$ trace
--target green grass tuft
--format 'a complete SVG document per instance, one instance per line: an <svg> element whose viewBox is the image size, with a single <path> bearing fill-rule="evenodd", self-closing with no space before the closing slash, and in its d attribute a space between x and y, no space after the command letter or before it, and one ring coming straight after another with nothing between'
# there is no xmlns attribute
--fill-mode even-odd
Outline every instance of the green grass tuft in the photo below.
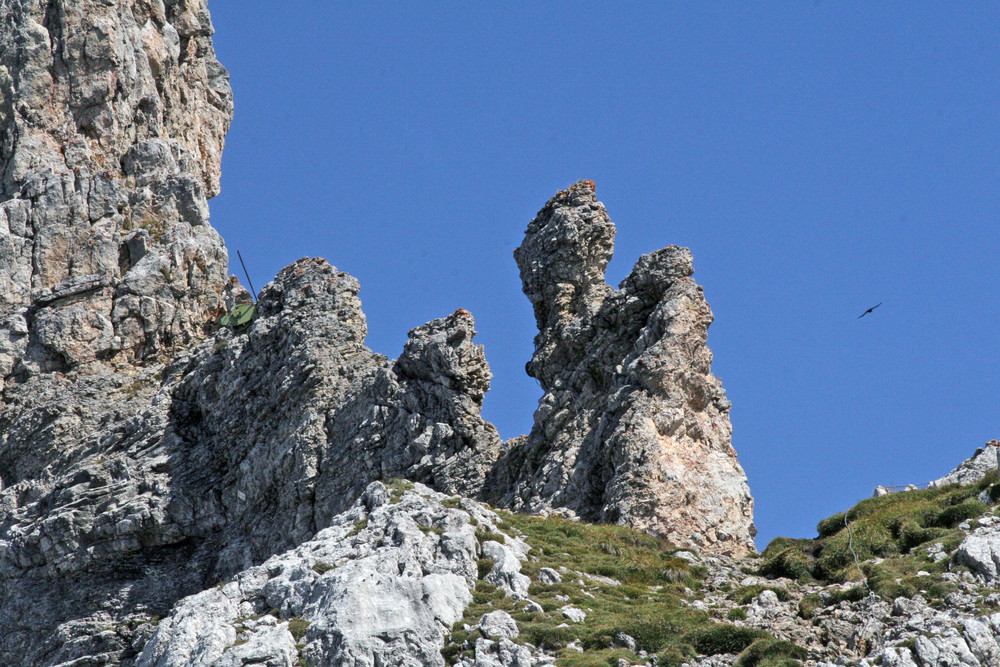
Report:
<svg viewBox="0 0 1000 667"><path fill-rule="evenodd" d="M797 667L801 665L799 661L807 658L808 654L805 649L791 642L768 639L761 639L742 652L734 667Z"/></svg>
<svg viewBox="0 0 1000 667"><path fill-rule="evenodd" d="M747 616L746 612L743 608L739 607L732 607L727 614L727 619L731 621L737 621L746 620Z"/></svg>
<svg viewBox="0 0 1000 667"><path fill-rule="evenodd" d="M687 633L684 638L699 654L712 655L727 653L737 653L747 648L756 641L764 639L773 639L772 635L766 631L754 628L740 627L723 623L719 623Z"/></svg>
<svg viewBox="0 0 1000 667"><path fill-rule="evenodd" d="M299 643L305 634L310 623L309 621L296 616L288 621L288 630L293 637L296 643Z"/></svg>

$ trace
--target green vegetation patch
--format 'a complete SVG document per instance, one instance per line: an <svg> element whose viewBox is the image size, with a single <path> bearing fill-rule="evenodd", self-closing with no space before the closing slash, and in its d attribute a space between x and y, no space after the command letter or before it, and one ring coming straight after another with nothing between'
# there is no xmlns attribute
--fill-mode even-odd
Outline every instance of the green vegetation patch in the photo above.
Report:
<svg viewBox="0 0 1000 667"><path fill-rule="evenodd" d="M540 558L537 563L525 563L525 574L535 579L539 568L563 566L571 570L610 578L623 583L658 585L684 583L693 588L700 587L700 580L704 572L692 567L686 560L675 556L676 548L663 538L654 537L630 528L614 525L595 525L553 517L542 519L538 517L498 512L506 523L523 534L533 548L532 555Z"/></svg>
<svg viewBox="0 0 1000 667"><path fill-rule="evenodd" d="M353 527L351 531L347 534L347 537L351 537L358 534L367 527L368 523L368 519L366 517L355 522Z"/></svg>
<svg viewBox="0 0 1000 667"><path fill-rule="evenodd" d="M712 655L727 653L737 653L742 651L759 640L766 639L774 639L772 635L766 631L754 628L742 627L723 623L719 623L711 626L693 631L685 635L685 639L699 654Z"/></svg>
<svg viewBox="0 0 1000 667"><path fill-rule="evenodd" d="M288 621L288 630L298 644L304 636L310 623L309 621L295 616Z"/></svg>
<svg viewBox="0 0 1000 667"><path fill-rule="evenodd" d="M939 488L900 492L863 500L845 513L839 513L819 522L817 527L818 537L812 540L778 538L772 541L762 555L760 573L766 576L836 583L861 580L851 547L861 562L877 558L888 559L876 566L866 565L864 573L877 594L890 599L896 595L911 595L925 588L913 579L918 571L941 572L946 565L933 563L918 547L925 547L934 542L942 542L948 551L954 550L964 534L956 528L962 522L978 518L990 507L976 498L981 492L997 487L997 474L993 471L977 484L965 486L951 485ZM800 605L800 613L806 613L811 602L803 609Z"/></svg>
<svg viewBox="0 0 1000 667"><path fill-rule="evenodd" d="M800 667L801 661L808 657L807 650L791 642L768 639L763 639L753 644L742 653L736 663L734 667Z"/></svg>
<svg viewBox="0 0 1000 667"><path fill-rule="evenodd" d="M517 601L481 578L494 566L489 559L479 560L479 580L462 622L457 623L443 654L449 664L470 653L479 632L460 630L464 623L474 628L483 614L499 609L509 612L521 629L517 642L534 644L556 654L558 667L616 666L621 658L633 664L644 662L633 651L614 644L619 632L635 638L636 648L657 656L662 667L677 667L697 654L697 646L714 651L723 646L738 646L738 651L760 637L744 638L745 629L712 621L708 613L685 604L699 595L705 571L676 556L676 548L667 541L621 526L587 524L554 517L544 518L500 512L503 531L509 534L520 534L531 547L528 561L522 562L522 572L532 579L528 597L542 607L542 611L527 612L525 600ZM562 574L562 582L542 585L537 578L542 567L552 568ZM588 615L583 623L572 623L561 612L566 605L581 609ZM567 647L575 641L584 649L583 653ZM496 539L482 530L479 539Z"/></svg>
<svg viewBox="0 0 1000 667"><path fill-rule="evenodd" d="M337 568L338 566L323 562L317 562L312 565L313 571L320 575L322 575L329 571Z"/></svg>
<svg viewBox="0 0 1000 667"><path fill-rule="evenodd" d="M745 610L741 607L733 607L728 611L727 615L727 619L731 621L739 621L746 620L747 614Z"/></svg>
<svg viewBox="0 0 1000 667"><path fill-rule="evenodd" d="M391 504L396 504L400 502L404 493L415 488L413 483L404 479L394 478L384 482L390 493L390 498Z"/></svg>

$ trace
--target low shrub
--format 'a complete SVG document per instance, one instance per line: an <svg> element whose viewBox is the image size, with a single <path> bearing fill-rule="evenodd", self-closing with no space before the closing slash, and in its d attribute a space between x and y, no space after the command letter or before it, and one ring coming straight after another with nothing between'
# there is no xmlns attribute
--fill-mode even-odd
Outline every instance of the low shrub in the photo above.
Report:
<svg viewBox="0 0 1000 667"><path fill-rule="evenodd" d="M838 604L843 601L853 602L857 602L868 596L868 591L866 587L862 586L854 586L846 590L837 590L831 593L827 600L826 606L832 606Z"/></svg>
<svg viewBox="0 0 1000 667"><path fill-rule="evenodd" d="M831 537L845 528L845 514L840 512L820 521L817 526L817 531L820 538Z"/></svg>
<svg viewBox="0 0 1000 667"><path fill-rule="evenodd" d="M723 623L719 623L712 626L687 633L683 638L685 642L691 644L699 654L712 655L727 653L736 653L742 651L758 640L774 638L766 631L754 628L742 627Z"/></svg>
<svg viewBox="0 0 1000 667"><path fill-rule="evenodd" d="M808 658L807 651L793 642L769 639L761 639L742 652L734 667L797 667L801 665L799 661Z"/></svg>
<svg viewBox="0 0 1000 667"><path fill-rule="evenodd" d="M811 594L803 597L798 606L798 613L800 617L807 620L812 618L814 612L824 606L821 596L817 594Z"/></svg>
<svg viewBox="0 0 1000 667"><path fill-rule="evenodd" d="M733 607L727 614L727 619L731 621L745 620L747 617L747 613L743 608L739 607Z"/></svg>
<svg viewBox="0 0 1000 667"><path fill-rule="evenodd" d="M976 518L985 513L989 508L989 506L975 498L968 498L959 503L943 508L932 520L931 525L947 528L956 526L964 521Z"/></svg>
<svg viewBox="0 0 1000 667"><path fill-rule="evenodd" d="M793 540L786 538L777 538L771 542L762 555L762 563L759 569L759 573L765 576L787 578L802 581L806 581L812 578L812 568L814 564L814 559L812 555L816 545L812 540Z"/></svg>

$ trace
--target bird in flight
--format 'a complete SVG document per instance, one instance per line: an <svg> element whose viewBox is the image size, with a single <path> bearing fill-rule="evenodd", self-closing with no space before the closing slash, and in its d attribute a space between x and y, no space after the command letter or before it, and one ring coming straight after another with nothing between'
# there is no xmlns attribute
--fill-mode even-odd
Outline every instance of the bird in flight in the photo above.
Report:
<svg viewBox="0 0 1000 667"><path fill-rule="evenodd" d="M859 319L870 313L872 313L874 309L875 309L882 305L882 301L880 303L868 309L857 318Z"/></svg>

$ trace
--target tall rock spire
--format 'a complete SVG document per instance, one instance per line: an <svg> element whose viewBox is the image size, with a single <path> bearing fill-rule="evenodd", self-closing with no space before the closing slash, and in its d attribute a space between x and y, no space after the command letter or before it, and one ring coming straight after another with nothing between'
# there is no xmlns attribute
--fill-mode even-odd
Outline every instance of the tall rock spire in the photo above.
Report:
<svg viewBox="0 0 1000 667"><path fill-rule="evenodd" d="M494 472L490 496L503 504L526 511L565 506L586 519L628 524L710 552L741 554L753 550L752 498L731 442L730 405L719 380L710 373L712 355L705 342L713 314L694 280L691 251L674 245L642 256L616 291L605 283L604 272L612 254L615 230L590 181L580 181L551 199L528 226L523 244L514 252L526 295L533 305L539 331L527 373L538 379L545 393L539 402L530 436L508 448Z"/></svg>
<svg viewBox="0 0 1000 667"><path fill-rule="evenodd" d="M0 203L0 382L44 371L86 370L96 362L113 364L148 359L196 340L218 304L227 272L227 256L219 235L208 224L207 199L218 193L221 152L233 109L227 71L217 62L210 38L213 31L204 0L115 0L88 2L0 0Z"/></svg>

